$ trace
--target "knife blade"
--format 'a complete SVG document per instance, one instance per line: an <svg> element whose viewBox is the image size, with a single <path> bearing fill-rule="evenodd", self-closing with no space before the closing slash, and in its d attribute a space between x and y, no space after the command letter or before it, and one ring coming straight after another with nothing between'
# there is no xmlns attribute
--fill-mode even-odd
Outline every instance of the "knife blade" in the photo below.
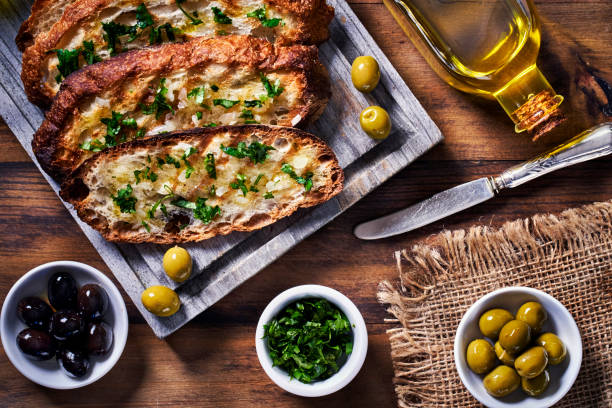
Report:
<svg viewBox="0 0 612 408"><path fill-rule="evenodd" d="M528 161L508 169L496 177L478 179L455 187L439 193L424 201L386 216L360 224L354 230L355 236L361 239L368 240L384 238L413 230L488 200L505 188L513 188L540 176L562 168L593 159L605 156L612 153L612 122L608 122L585 131L569 140L563 144L540 155Z"/></svg>
<svg viewBox="0 0 612 408"><path fill-rule="evenodd" d="M481 178L455 187L437 194L428 199L409 207L378 219L360 224L355 228L354 233L359 239L370 240L384 238L413 230L483 202L495 196L495 192L490 180L486 178Z"/></svg>

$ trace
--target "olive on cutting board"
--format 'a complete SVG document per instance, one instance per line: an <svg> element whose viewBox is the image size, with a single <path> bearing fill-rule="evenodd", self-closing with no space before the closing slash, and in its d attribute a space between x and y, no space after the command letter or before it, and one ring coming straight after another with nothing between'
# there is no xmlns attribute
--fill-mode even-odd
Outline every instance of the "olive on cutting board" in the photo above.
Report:
<svg viewBox="0 0 612 408"><path fill-rule="evenodd" d="M78 292L77 301L78 309L82 317L88 320L93 320L101 318L104 314L108 306L108 296L103 288L96 284L85 284Z"/></svg>
<svg viewBox="0 0 612 408"><path fill-rule="evenodd" d="M113 340L113 335L112 328L106 322L91 322L88 327L87 332L86 349L89 354L98 355L105 355L110 351Z"/></svg>
<svg viewBox="0 0 612 408"><path fill-rule="evenodd" d="M167 287L159 285L148 287L141 295L141 302L148 311L160 317L167 317L176 313L180 307L180 299L175 291Z"/></svg>
<svg viewBox="0 0 612 408"><path fill-rule="evenodd" d="M17 315L19 319L29 327L45 331L48 329L53 311L49 305L43 300L37 297L27 297L20 300L17 307Z"/></svg>
<svg viewBox="0 0 612 408"><path fill-rule="evenodd" d="M58 363L61 368L68 376L73 377L81 377L85 375L88 371L90 366L90 362L85 352L63 349L58 354Z"/></svg>
<svg viewBox="0 0 612 408"><path fill-rule="evenodd" d="M51 276L48 283L48 291L47 295L50 303L56 310L72 309L76 309L77 305L77 300L78 290L76 282L72 276L65 272L58 272Z"/></svg>
<svg viewBox="0 0 612 408"><path fill-rule="evenodd" d="M359 56L353 61L351 69L351 79L356 89L362 92L372 92L376 87L380 79L380 70L379 65L375 58L371 56Z"/></svg>
<svg viewBox="0 0 612 408"><path fill-rule="evenodd" d="M47 333L43 331L31 328L28 328L21 331L17 336L16 341L19 349L29 358L37 360L47 360L52 358L55 356L56 348L53 338Z"/></svg>
<svg viewBox="0 0 612 408"><path fill-rule="evenodd" d="M379 140L384 139L389 135L391 128L391 120L386 110L379 106L370 106L362 111L360 115L360 124L362 128L371 138Z"/></svg>
<svg viewBox="0 0 612 408"><path fill-rule="evenodd" d="M188 279L191 274L192 268L192 259L188 251L183 248L178 246L174 246L166 251L162 259L163 268L167 275L176 282L183 282Z"/></svg>

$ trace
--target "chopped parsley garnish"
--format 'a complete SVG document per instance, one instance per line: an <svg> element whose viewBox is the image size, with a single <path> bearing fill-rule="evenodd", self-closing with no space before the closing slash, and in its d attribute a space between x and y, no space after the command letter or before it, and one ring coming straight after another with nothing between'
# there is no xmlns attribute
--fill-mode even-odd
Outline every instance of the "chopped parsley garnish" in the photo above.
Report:
<svg viewBox="0 0 612 408"><path fill-rule="evenodd" d="M162 159L162 158L157 157L157 162L159 167L163 166L165 164L174 165L176 169L180 168L180 161L176 159L168 154L166 154L166 157Z"/></svg>
<svg viewBox="0 0 612 408"><path fill-rule="evenodd" d="M255 10L252 12L247 13L247 17L257 18L261 23L264 27L268 27L270 28L278 26L282 20L279 18L272 18L270 19L266 18L266 7L264 4L263 7Z"/></svg>
<svg viewBox="0 0 612 408"><path fill-rule="evenodd" d="M203 115L201 111L197 111L195 114L197 119L200 120L201 120Z"/></svg>
<svg viewBox="0 0 612 408"><path fill-rule="evenodd" d="M168 185L164 184L163 186L165 190L169 192L157 201L154 204L147 212L147 215L149 219L155 218L155 214L158 207L159 207L163 214L167 216L167 211L166 207L163 203L163 201L174 197L175 195L171 188Z"/></svg>
<svg viewBox="0 0 612 408"><path fill-rule="evenodd" d="M287 306L267 324L264 325L264 336L267 340L269 354L274 366L277 366L286 371L290 377L305 383L326 379L338 372L346 356L352 353L353 345L352 327L347 317L334 305L324 299L308 298L302 299Z"/></svg>
<svg viewBox="0 0 612 408"><path fill-rule="evenodd" d="M150 105L146 105L140 102L139 105L144 114L148 115L155 113L156 119L159 119L161 115L165 112L172 112L174 115L175 111L174 108L170 105L166 99L166 96L168 92L168 88L165 87L166 78L162 78L160 81L160 84L155 96L154 101Z"/></svg>
<svg viewBox="0 0 612 408"><path fill-rule="evenodd" d="M276 149L270 146L254 141L247 147L245 142L239 142L236 147L226 147L222 143L220 147L222 151L229 155L239 158L243 158L247 157L255 164L260 163L264 163L269 156L268 151Z"/></svg>
<svg viewBox="0 0 612 408"><path fill-rule="evenodd" d="M246 119L251 119L251 121L254 117L253 113L252 111L247 109L243 109L241 115L238 117Z"/></svg>
<svg viewBox="0 0 612 408"><path fill-rule="evenodd" d="M134 175L136 179L136 185L137 183L138 185L141 180L141 176L143 180L149 180L153 182L154 182L158 179L158 175L152 171L151 171L150 167L146 166L143 170L134 170Z"/></svg>
<svg viewBox="0 0 612 408"><path fill-rule="evenodd" d="M202 126L204 127L216 127L219 125L213 122L212 122L204 125Z"/></svg>
<svg viewBox="0 0 612 408"><path fill-rule="evenodd" d="M132 196L133 189L129 183L125 188L118 190L117 194L116 196L110 195L113 201L120 209L121 213L135 213L135 206L137 199Z"/></svg>
<svg viewBox="0 0 612 408"><path fill-rule="evenodd" d="M190 98L194 98L194 101L199 105L203 104L205 96L205 87L195 87L188 93L187 94L187 98L192 99Z"/></svg>
<svg viewBox="0 0 612 408"><path fill-rule="evenodd" d="M192 25L198 25L203 23L204 22L200 19L196 17L198 17L198 12L196 11L193 12L193 16L188 13L187 11L183 9L182 4L187 0L176 0L176 2L177 6L186 17L190 20Z"/></svg>
<svg viewBox="0 0 612 408"><path fill-rule="evenodd" d="M216 194L216 188L214 184L209 188L209 195L211 196L215 196Z"/></svg>
<svg viewBox="0 0 612 408"><path fill-rule="evenodd" d="M213 153L208 153L205 158L205 168L210 178L215 179L217 178L216 174L215 159Z"/></svg>
<svg viewBox="0 0 612 408"><path fill-rule="evenodd" d="M280 79L277 79L273 85L268 78L262 73L260 71L260 78L266 90L267 94L268 97L273 98L280 95L283 92L284 88L280 86Z"/></svg>
<svg viewBox="0 0 612 408"><path fill-rule="evenodd" d="M262 107L262 101L260 100L245 100L244 102L244 106L248 108L257 107Z"/></svg>
<svg viewBox="0 0 612 408"><path fill-rule="evenodd" d="M213 101L213 105L216 106L222 106L227 109L231 108L232 107L240 102L239 100L238 100L218 99L214 99Z"/></svg>
<svg viewBox="0 0 612 408"><path fill-rule="evenodd" d="M232 24L232 19L229 17L221 10L217 7L211 7L214 17L214 21L219 24Z"/></svg>
<svg viewBox="0 0 612 408"><path fill-rule="evenodd" d="M92 139L92 140L87 141L79 145L79 147L83 150L94 152L98 152L103 150L103 149L107 148L106 144L96 139Z"/></svg>
<svg viewBox="0 0 612 408"><path fill-rule="evenodd" d="M162 33L165 32L168 41L176 41L175 32L179 31L169 23L165 23L157 27L152 27L149 34L149 45L157 44L161 44L163 42L163 38Z"/></svg>
<svg viewBox="0 0 612 408"><path fill-rule="evenodd" d="M144 136L145 132L145 129L138 129L136 121L134 118L125 118L125 115L112 110L110 118L101 118L100 121L106 126L107 130L103 144L100 140L95 139L85 142L79 146L81 149L94 152L100 151L106 148L114 146L127 140L127 133L131 130L136 130L135 136L136 138Z"/></svg>
<svg viewBox="0 0 612 408"><path fill-rule="evenodd" d="M103 21L102 25L102 29L104 30L103 38L107 44L107 48L112 56L116 55L118 53L117 44L118 41L120 45L119 37L130 34L130 38L127 42L132 41L137 37L137 25L133 26L129 26L112 22L104 23Z"/></svg>
<svg viewBox="0 0 612 408"><path fill-rule="evenodd" d="M143 29L154 25L154 21L152 15L148 11L143 2L136 8L136 15L137 21L136 26L141 29Z"/></svg>
<svg viewBox="0 0 612 408"><path fill-rule="evenodd" d="M274 197L273 193L269 192L266 192L264 195L264 199L270 199L274 198Z"/></svg>
<svg viewBox="0 0 612 408"><path fill-rule="evenodd" d="M198 219L205 224L209 224L213 219L216 215L221 215L221 208L217 205L213 207L206 204L207 198L198 197L195 202L191 202L182 198L179 198L172 201L171 204L183 208L193 210L194 218Z"/></svg>
<svg viewBox="0 0 612 408"><path fill-rule="evenodd" d="M290 164L284 163L281 168L281 171L287 174L299 184L303 185L306 192L310 191L313 185L312 179L313 173L309 171L302 176L298 176L295 172L293 168Z"/></svg>
<svg viewBox="0 0 612 408"><path fill-rule="evenodd" d="M187 159L190 156L196 153L197 149L193 147L190 147L183 155L181 158L184 162L186 167L185 178L188 179L194 171L195 169Z"/></svg>
<svg viewBox="0 0 612 408"><path fill-rule="evenodd" d="M246 196L249 190L245 183L246 179L246 176L242 174L238 173L236 175L236 180L238 181L230 183L230 187L235 190L239 189L243 192L243 196Z"/></svg>
<svg viewBox="0 0 612 408"><path fill-rule="evenodd" d="M84 41L81 47L79 47L73 50L61 49L51 50L56 52L58 59L58 64L57 68L59 72L55 78L56 82L59 83L71 73L79 69L80 66L79 61L79 56L83 56L86 64L90 65L101 60L101 58L95 54L93 41Z"/></svg>
<svg viewBox="0 0 612 408"><path fill-rule="evenodd" d="M219 88L217 85L213 84L212 86L211 84L211 89L215 92L216 92L220 89Z"/></svg>
<svg viewBox="0 0 612 408"><path fill-rule="evenodd" d="M148 224L149 223L147 223L143 220L142 219L141 224L146 230L146 231L150 233L150 228Z"/></svg>
<svg viewBox="0 0 612 408"><path fill-rule="evenodd" d="M264 175L263 174L259 174L256 179L254 183L252 184L255 186L260 182Z"/></svg>

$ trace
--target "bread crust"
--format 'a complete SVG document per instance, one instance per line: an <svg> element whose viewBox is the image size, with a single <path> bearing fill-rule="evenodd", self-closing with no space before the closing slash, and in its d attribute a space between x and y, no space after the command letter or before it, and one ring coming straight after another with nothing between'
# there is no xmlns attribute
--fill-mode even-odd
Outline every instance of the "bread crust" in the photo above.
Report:
<svg viewBox="0 0 612 408"><path fill-rule="evenodd" d="M74 0L35 0L31 9L31 15L22 24L15 39L18 49L23 52L34 43L37 36L49 30L55 22L61 18L61 14L54 15L53 10L62 10Z"/></svg>
<svg viewBox="0 0 612 408"><path fill-rule="evenodd" d="M77 0L67 5L61 18L46 33L41 33L34 38L28 38L34 35L32 29L41 18L38 14L33 14L22 27L23 32L17 38L19 44L24 47L33 41L32 45L28 46L23 55L22 62L22 79L26 93L31 102L43 108L47 108L50 104L55 92L44 80L43 66L49 52L57 48L65 35L70 33L83 22L92 16L111 6L116 0ZM334 9L322 0L264 0L264 3L269 4L291 13L300 19L297 26L291 28L292 35L288 37L276 37L276 44L280 45L301 44L320 44L329 37L328 26L334 16ZM238 0L224 0L228 7L232 7ZM40 0L39 6L43 7L48 4L48 0Z"/></svg>
<svg viewBox="0 0 612 408"><path fill-rule="evenodd" d="M79 150L67 152L66 141L62 139L62 132L74 117L79 114L78 106L85 99L99 94L103 91L128 81L135 81L144 76L156 75L161 76L177 70L188 69L212 63L251 69L265 73L282 71L304 76L306 85L301 91L302 104L290 113L292 117L299 115L303 120L295 125L300 126L315 120L324 110L330 95L329 81L326 70L318 59L318 49L314 46L297 45L288 47L277 47L265 40L246 36L228 36L212 39L198 38L186 43L162 45L128 52L106 61L83 68L66 78L43 122L34 136L32 143L33 150L42 168L54 178L59 180L82 162L83 151Z"/></svg>
<svg viewBox="0 0 612 408"><path fill-rule="evenodd" d="M214 128L199 128L173 133L167 136L136 140L106 150L89 159L67 177L61 187L60 195L66 201L73 205L80 218L99 232L108 241L117 242L170 244L175 243L201 241L219 235L226 235L234 231L251 231L262 228L293 213L299 208L314 206L328 200L342 191L344 179L343 172L333 151L322 141L315 136L299 129L264 125L239 125ZM263 143L272 144L275 139L282 137L301 147L307 145L315 147L321 160L318 168L322 171L326 181L323 185L314 187L301 202L284 203L242 224L220 223L213 227L201 226L199 232L189 228L173 232L149 233L134 229L119 231L112 229L108 219L102 220L96 210L88 206L89 189L85 181L87 174L101 162L112 161L120 157L133 154L141 150L148 152L153 148L166 147L182 142L205 146L217 135L227 133L231 135L234 144L246 140L254 134L261 138Z"/></svg>

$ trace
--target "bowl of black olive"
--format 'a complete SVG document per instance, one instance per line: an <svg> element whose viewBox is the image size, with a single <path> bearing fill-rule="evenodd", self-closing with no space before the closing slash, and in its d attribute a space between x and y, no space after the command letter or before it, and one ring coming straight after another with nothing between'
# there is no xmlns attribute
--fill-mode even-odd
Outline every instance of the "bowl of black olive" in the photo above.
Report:
<svg viewBox="0 0 612 408"><path fill-rule="evenodd" d="M58 261L41 265L28 272L15 283L5 298L0 317L0 328L3 347L11 363L28 379L43 386L56 389L74 389L93 383L110 371L122 354L127 339L128 319L125 304L120 293L111 280L98 270L85 264L71 261Z"/></svg>

